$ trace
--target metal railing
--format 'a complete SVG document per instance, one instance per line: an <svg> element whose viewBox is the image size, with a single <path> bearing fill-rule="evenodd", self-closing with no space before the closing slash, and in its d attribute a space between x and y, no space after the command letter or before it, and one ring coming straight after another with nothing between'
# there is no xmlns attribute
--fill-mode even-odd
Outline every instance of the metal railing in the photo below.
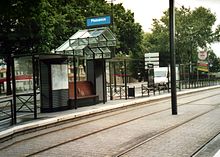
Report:
<svg viewBox="0 0 220 157"><path fill-rule="evenodd" d="M12 96L4 96L6 97L1 97L0 100L0 122L2 122L6 120L10 120L11 124L13 124L14 120L13 121L14 117L13 112L14 114L13 107L13 101Z"/></svg>
<svg viewBox="0 0 220 157"><path fill-rule="evenodd" d="M180 90L183 89L190 89L195 88L206 87L210 86L219 85L220 83L220 78L205 78L203 79L199 79L183 80L177 81L177 84L179 84Z"/></svg>

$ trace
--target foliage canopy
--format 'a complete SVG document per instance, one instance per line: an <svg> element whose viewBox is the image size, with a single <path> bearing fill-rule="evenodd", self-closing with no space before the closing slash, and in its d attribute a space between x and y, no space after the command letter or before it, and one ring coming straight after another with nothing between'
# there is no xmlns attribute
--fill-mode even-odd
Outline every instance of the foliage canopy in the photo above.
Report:
<svg viewBox="0 0 220 157"><path fill-rule="evenodd" d="M216 16L210 10L203 7L196 8L194 11L189 8L182 7L175 9L175 47L176 57L177 63L183 63L183 64L192 62L196 64L197 58L198 47L203 48L209 49L209 45L214 42L218 41L219 33L219 25L216 30L213 30L213 26L216 20ZM144 45L149 45L148 50L150 52L160 52L160 58L164 58L163 59L160 66L166 66L170 63L169 58L170 60L169 45L169 12L165 11L163 16L159 20L154 18L153 23L152 34L145 34L146 41L144 41Z"/></svg>

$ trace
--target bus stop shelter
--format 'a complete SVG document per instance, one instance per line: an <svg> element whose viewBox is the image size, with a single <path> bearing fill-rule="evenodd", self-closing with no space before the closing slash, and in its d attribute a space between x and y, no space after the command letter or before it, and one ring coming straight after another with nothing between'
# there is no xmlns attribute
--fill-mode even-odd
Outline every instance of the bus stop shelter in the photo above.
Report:
<svg viewBox="0 0 220 157"><path fill-rule="evenodd" d="M56 55L57 54L65 54L69 55L70 54L75 58L80 58L85 60L86 64L86 69L87 81L89 81L93 84L95 92L92 94L99 95L98 102L102 101L104 104L107 100L106 95L106 80L105 75L106 69L105 65L106 59L111 59L112 57L111 47L117 46L116 45L116 39L115 37L109 28L105 27L100 27L102 28L97 28L81 30L78 31L59 47L55 50ZM76 109L77 107L77 90L76 67L76 63L74 60L73 70L74 68L74 73L73 86L74 88L72 97L74 97L74 105Z"/></svg>
<svg viewBox="0 0 220 157"><path fill-rule="evenodd" d="M112 47L116 46L116 39L110 29L106 27L99 28L94 28L90 29L80 30L73 35L65 42L54 51L49 53L37 54L18 55L12 56L13 59L25 57L29 56L32 60L32 65L33 73L32 77L33 81L33 92L31 95L33 98L33 109L29 111L34 112L34 118L37 118L37 95L40 91L40 99L42 100L44 93L48 96L44 97L44 101L40 101L40 105L41 111L52 112L61 110L58 107L63 107L66 109L74 107L74 108L78 108L78 101L82 100L77 94L78 91L77 86L77 82L81 82L77 80L77 65L79 60L83 60L85 65L86 76L86 80L92 83L94 90L93 94L98 96L97 102L101 102L105 103L107 101L106 94L106 82L105 73L106 69L105 65L106 59L112 59ZM73 68L73 76L72 103L69 103L69 98L71 94L69 89L64 91L57 88L53 88L53 78L47 76L52 75L57 76L53 74L53 64L63 64L68 66L61 66L67 68L68 68L70 60ZM17 113L16 98L20 94L16 92L16 87L15 66L13 63L12 74L13 96L13 103L14 119L16 124L16 111ZM49 68L45 68L41 63L46 63ZM55 102L62 97L66 97L62 101ZM54 81L59 84L57 80ZM48 82L48 78L51 79ZM61 95L64 93L65 96ZM38 84L40 89L38 89ZM39 75L39 78L36 77ZM61 103L61 106L58 104ZM46 72L47 74L45 78ZM26 106L30 108L30 106Z"/></svg>

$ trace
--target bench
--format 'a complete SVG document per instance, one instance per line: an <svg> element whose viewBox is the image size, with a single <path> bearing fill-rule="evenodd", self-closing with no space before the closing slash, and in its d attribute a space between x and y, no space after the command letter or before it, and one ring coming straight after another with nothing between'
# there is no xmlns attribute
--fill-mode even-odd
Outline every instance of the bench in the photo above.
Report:
<svg viewBox="0 0 220 157"><path fill-rule="evenodd" d="M167 84L158 84L157 86L156 84L156 89L158 89L160 95L160 91L162 91L162 89L164 93L167 88L168 90L168 88Z"/></svg>
<svg viewBox="0 0 220 157"><path fill-rule="evenodd" d="M78 81L80 82L76 82L76 98L75 100L74 86L74 82L69 82L69 99L70 103L76 101L77 103L77 105L83 105L83 106L92 104L96 104L96 103L98 100L98 95L95 94L95 92L92 82L88 81Z"/></svg>
<svg viewBox="0 0 220 157"><path fill-rule="evenodd" d="M154 86L149 86L146 84L141 84L141 89L142 97L147 91L148 97L150 95L150 91L153 91L154 96L155 94L155 92L156 90Z"/></svg>

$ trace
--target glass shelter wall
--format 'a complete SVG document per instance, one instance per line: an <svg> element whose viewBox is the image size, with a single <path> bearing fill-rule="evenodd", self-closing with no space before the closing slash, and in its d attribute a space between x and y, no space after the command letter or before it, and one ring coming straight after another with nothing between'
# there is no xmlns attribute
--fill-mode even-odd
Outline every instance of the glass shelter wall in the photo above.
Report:
<svg viewBox="0 0 220 157"><path fill-rule="evenodd" d="M85 59L83 58L76 58L75 60L71 59L68 60L68 76L69 82L74 81L74 68L77 68L76 69L76 80L79 81L83 81L87 80L86 73L86 66ZM75 67L74 66L74 61L76 62L75 65Z"/></svg>
<svg viewBox="0 0 220 157"><path fill-rule="evenodd" d="M16 92L18 93L27 92L33 92L33 75L32 58L30 57L22 57L20 58L16 58L14 59L15 69L16 88Z"/></svg>

